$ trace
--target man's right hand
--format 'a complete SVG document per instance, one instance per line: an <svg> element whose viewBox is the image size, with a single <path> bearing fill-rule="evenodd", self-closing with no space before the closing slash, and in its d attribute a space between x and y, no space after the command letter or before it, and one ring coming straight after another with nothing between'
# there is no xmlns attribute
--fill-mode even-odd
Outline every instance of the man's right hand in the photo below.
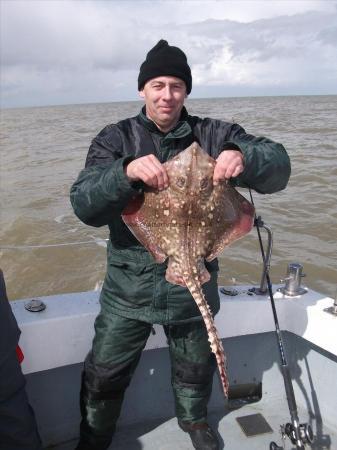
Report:
<svg viewBox="0 0 337 450"><path fill-rule="evenodd" d="M124 169L126 175L130 181L142 181L149 186L161 190L166 189L169 185L169 181L167 173L164 167L158 159L152 154L151 154L136 159L127 164L127 165Z"/></svg>

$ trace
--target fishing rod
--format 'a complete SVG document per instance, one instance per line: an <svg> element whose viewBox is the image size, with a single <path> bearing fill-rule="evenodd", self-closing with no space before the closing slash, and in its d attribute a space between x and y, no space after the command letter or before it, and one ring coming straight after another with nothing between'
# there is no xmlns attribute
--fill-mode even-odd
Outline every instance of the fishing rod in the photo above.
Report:
<svg viewBox="0 0 337 450"><path fill-rule="evenodd" d="M291 421L281 426L281 433L283 438L288 437L297 450L304 450L306 444L311 444L314 438L311 426L307 423L300 423L299 420L297 406L290 371L285 352L285 348L279 323L272 289L272 285L269 274L269 258L266 258L260 229L265 226L260 215L258 218L255 211L254 225L257 230L258 238L264 266L264 270L263 275L266 281L274 319L277 341L281 362L281 372L283 377L290 417ZM283 450L285 446L279 446L274 441L270 443L269 450ZM252 205L255 207L251 190L249 189L250 196ZM268 253L271 248L271 244L269 244Z"/></svg>

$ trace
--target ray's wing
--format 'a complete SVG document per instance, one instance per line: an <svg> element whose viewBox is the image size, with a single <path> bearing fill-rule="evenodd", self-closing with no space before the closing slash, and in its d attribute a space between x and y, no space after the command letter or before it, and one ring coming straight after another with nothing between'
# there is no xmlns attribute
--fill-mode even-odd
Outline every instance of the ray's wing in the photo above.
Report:
<svg viewBox="0 0 337 450"><path fill-rule="evenodd" d="M210 261L220 254L226 246L230 245L234 241L244 236L252 229L254 221L254 208L248 200L247 200L235 189L225 182L216 185L213 192L215 208L213 227L213 246L210 252L206 257L206 261Z"/></svg>
<svg viewBox="0 0 337 450"><path fill-rule="evenodd" d="M159 217L160 206L162 205L166 198L166 194L164 192L153 191L147 192L146 196L143 194L133 198L123 211L122 216L123 221L138 240L153 256L157 263L161 263L166 260L167 256L160 245L160 223L161 217Z"/></svg>

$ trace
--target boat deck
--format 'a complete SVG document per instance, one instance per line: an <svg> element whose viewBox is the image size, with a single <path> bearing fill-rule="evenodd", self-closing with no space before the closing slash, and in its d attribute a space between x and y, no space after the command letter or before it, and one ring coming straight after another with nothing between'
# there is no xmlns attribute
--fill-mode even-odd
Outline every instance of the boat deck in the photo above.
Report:
<svg viewBox="0 0 337 450"><path fill-rule="evenodd" d="M280 357L272 316L268 299L249 294L244 286L235 297L221 294L221 309L216 319L227 357L231 400L225 400L217 375L214 379L214 386L209 405L209 422L220 435L221 448L228 450L268 450L271 440L282 446L280 427L290 421L282 374L280 370ZM22 365L27 381L27 392L35 413L45 448L59 450L75 449L80 420L79 395L83 360L91 344L94 319L98 310L98 292L69 294L59 297L43 299L48 307L41 313L27 313L21 300L13 303L13 307L22 332L20 343L26 355ZM332 305L332 300L312 291L304 295L288 299L276 291L275 296L279 319L298 408L300 423L310 423L316 438L313 445L306 447L318 450L337 450L337 400L336 390L337 368L337 352L336 317L326 313L326 308ZM193 450L188 434L181 431L174 416L174 405L171 384L171 365L165 335L160 326L155 326L156 334L151 335L131 383L126 393L118 428L111 447L115 450ZM247 437L235 418L261 413L273 431ZM287 438L284 449L295 448ZM258 402L249 403L253 394ZM254 423L253 431L258 431Z"/></svg>
<svg viewBox="0 0 337 450"><path fill-rule="evenodd" d="M283 443L280 431L280 425L288 422L290 418L286 403L282 401L271 401L263 400L253 404L248 404L229 412L225 415L220 411L211 413L209 419L210 424L217 431L220 438L220 449L235 450L260 450L269 449L270 442L274 441L279 445L285 444L285 449L295 449L288 438ZM193 450L189 436L180 430L174 417L167 420L160 420L150 423L127 426L122 426L116 433L110 448L114 450ZM315 437L313 445L305 447L317 450L337 449L337 429L332 429L312 418L311 423ZM264 417L273 431L248 437L243 432L236 419L238 417L253 415L259 413ZM49 449L56 450L73 450L76 445L76 439ZM306 412L299 409L300 420L307 421Z"/></svg>

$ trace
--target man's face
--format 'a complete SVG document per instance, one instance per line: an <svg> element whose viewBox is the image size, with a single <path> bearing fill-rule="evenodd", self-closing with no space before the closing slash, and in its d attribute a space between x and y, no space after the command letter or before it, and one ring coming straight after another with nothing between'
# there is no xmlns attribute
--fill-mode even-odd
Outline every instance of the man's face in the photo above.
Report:
<svg viewBox="0 0 337 450"><path fill-rule="evenodd" d="M148 81L140 92L140 96L145 99L146 111L147 115L158 127L161 131L166 132L173 128L178 121L183 107L186 96L186 86L183 80L170 76L159 76Z"/></svg>

